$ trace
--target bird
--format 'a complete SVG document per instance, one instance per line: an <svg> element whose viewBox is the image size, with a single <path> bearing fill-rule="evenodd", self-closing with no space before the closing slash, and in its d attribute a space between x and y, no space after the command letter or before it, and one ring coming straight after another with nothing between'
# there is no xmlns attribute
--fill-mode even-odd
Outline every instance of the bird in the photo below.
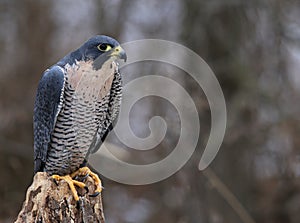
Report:
<svg viewBox="0 0 300 223"><path fill-rule="evenodd" d="M44 72L38 84L34 106L33 124L34 136L34 173L41 172L47 172L56 181L65 180L68 184L75 200L80 200L75 187L87 188L83 182L77 180L76 176L92 176L96 187L95 192L92 196L98 195L102 190L102 186L101 181L97 174L91 171L87 166L89 156L97 151L108 134L113 128L114 123L117 119L120 108L122 93L122 78L119 69L119 60L124 60L126 63L127 56L124 50L117 41L111 37L103 35L96 35L86 41L77 49L68 54Z"/></svg>

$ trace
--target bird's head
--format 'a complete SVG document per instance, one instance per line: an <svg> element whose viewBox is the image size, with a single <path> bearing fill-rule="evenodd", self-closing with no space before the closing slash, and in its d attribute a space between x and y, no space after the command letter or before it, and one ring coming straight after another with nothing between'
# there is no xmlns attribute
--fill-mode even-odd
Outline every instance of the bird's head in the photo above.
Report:
<svg viewBox="0 0 300 223"><path fill-rule="evenodd" d="M85 60L90 60L94 61L94 65L97 67L101 67L102 64L109 59L112 58L113 60L122 59L126 62L127 56L124 50L116 40L110 37L102 35L98 35L91 38L80 47L80 49L79 49Z"/></svg>

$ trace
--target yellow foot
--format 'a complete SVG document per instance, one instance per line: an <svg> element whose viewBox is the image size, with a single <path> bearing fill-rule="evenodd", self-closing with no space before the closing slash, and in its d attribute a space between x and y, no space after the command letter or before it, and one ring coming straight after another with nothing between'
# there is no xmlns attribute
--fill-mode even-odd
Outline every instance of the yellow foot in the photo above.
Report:
<svg viewBox="0 0 300 223"><path fill-rule="evenodd" d="M79 197L75 187L75 185L81 188L85 188L86 186L85 184L76 180L73 180L71 176L69 175L62 176L56 175L52 175L52 178L56 180L57 181L63 180L67 182L72 193L75 200L78 201L79 201Z"/></svg>
<svg viewBox="0 0 300 223"><path fill-rule="evenodd" d="M91 176L94 181L94 183L96 187L95 193L88 196L94 197L101 193L102 189L102 184L97 174L93 173L88 167L82 167L73 173L69 175L62 176L56 175L52 175L52 178L56 180L57 181L63 180L67 182L75 200L78 201L79 201L79 197L75 187L75 185L81 188L83 188L87 189L85 183L72 179L77 176Z"/></svg>
<svg viewBox="0 0 300 223"><path fill-rule="evenodd" d="M70 175L71 177L72 178L73 178L79 175L80 176L91 176L94 181L94 183L96 187L95 193L89 196L96 197L100 192L101 194L102 188L102 184L100 179L97 174L93 173L88 167L82 167Z"/></svg>

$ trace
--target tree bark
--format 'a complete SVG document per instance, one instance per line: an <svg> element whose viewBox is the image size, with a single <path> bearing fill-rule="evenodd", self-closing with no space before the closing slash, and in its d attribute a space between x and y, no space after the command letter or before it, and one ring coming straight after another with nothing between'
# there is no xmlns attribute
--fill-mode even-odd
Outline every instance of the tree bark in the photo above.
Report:
<svg viewBox="0 0 300 223"><path fill-rule="evenodd" d="M77 188L80 199L78 203L75 201L67 183L64 181L55 182L47 173L39 172L34 177L32 185L27 189L26 199L15 223L27 223L31 222L40 223L50 223L63 222L82 223L95 222L104 223L104 216L101 195L95 197L91 197L88 195L93 193L95 189L93 179L87 176L86 183L89 193L85 189Z"/></svg>

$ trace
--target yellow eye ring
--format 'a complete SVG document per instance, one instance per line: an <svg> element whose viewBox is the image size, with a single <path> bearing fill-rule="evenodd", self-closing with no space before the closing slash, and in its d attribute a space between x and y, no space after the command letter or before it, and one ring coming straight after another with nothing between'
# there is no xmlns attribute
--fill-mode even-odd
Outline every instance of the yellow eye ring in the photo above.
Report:
<svg viewBox="0 0 300 223"><path fill-rule="evenodd" d="M101 44L100 44L97 46L98 50L102 51L103 52L109 51L109 50L113 48L108 44L103 43Z"/></svg>

